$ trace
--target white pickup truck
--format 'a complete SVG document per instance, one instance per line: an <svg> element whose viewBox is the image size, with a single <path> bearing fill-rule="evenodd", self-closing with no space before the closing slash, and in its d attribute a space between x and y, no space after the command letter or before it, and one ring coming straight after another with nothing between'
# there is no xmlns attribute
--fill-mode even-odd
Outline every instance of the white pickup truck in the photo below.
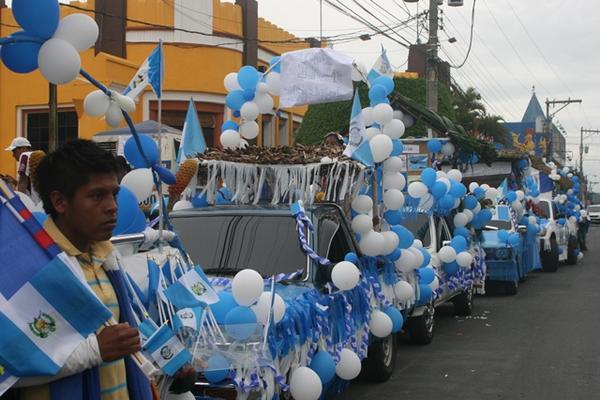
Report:
<svg viewBox="0 0 600 400"><path fill-rule="evenodd" d="M577 225L560 213L555 203L551 200L541 199L538 204L538 217L540 217L540 225L541 229L539 237L540 243L540 253L543 271L554 272L558 269L559 262L563 261L571 265L577 262L576 250L578 246L577 237Z"/></svg>

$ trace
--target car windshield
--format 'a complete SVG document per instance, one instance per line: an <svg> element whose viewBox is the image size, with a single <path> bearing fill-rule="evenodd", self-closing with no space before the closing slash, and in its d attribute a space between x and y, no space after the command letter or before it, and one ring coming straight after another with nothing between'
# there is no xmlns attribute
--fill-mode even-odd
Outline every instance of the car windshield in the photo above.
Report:
<svg viewBox="0 0 600 400"><path fill-rule="evenodd" d="M499 230L503 229L504 230L510 230L512 229L512 225L510 221L509 221L492 220L488 222L484 228L484 229L489 230L497 230L492 228L496 228Z"/></svg>
<svg viewBox="0 0 600 400"><path fill-rule="evenodd" d="M591 205L593 206L589 206L588 211L591 212L600 212L600 205Z"/></svg>
<svg viewBox="0 0 600 400"><path fill-rule="evenodd" d="M412 232L415 238L421 240L424 247L429 247L431 244L430 226L429 219L428 215L424 214L418 214L415 216L409 216L403 220L403 226Z"/></svg>
<svg viewBox="0 0 600 400"><path fill-rule="evenodd" d="M300 248L295 219L290 216L252 215L200 215L172 218L175 230L180 237L193 261L200 264L208 273L219 275L233 275L236 271L246 268L255 269L265 277L280 273L292 273L306 266L307 258Z"/></svg>
<svg viewBox="0 0 600 400"><path fill-rule="evenodd" d="M540 201L538 204L538 215L543 218L547 218L550 216L550 212L549 203L545 201Z"/></svg>

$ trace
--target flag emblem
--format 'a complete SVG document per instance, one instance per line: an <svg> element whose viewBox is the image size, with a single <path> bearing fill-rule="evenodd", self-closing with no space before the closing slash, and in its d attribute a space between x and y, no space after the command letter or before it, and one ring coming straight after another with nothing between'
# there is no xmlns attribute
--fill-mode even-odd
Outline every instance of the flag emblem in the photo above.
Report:
<svg viewBox="0 0 600 400"><path fill-rule="evenodd" d="M170 346L166 345L161 348L160 353L161 357L165 360L170 360L173 356L174 355L172 351L171 350Z"/></svg>
<svg viewBox="0 0 600 400"><path fill-rule="evenodd" d="M202 296L206 291L205 287L199 282L197 282L192 285L191 290L194 294L198 296Z"/></svg>
<svg viewBox="0 0 600 400"><path fill-rule="evenodd" d="M56 332L56 323L54 318L48 314L40 311L39 315L36 319L35 317L33 322L29 323L29 327L32 333L38 337L44 339L48 337L52 333Z"/></svg>
<svg viewBox="0 0 600 400"><path fill-rule="evenodd" d="M4 367L1 365L0 366L0 376L4 375L5 371Z"/></svg>

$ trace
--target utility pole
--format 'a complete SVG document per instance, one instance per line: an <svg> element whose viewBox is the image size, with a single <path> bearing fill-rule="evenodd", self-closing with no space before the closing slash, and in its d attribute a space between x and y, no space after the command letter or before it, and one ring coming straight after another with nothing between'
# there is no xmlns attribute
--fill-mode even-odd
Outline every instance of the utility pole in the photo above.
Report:
<svg viewBox="0 0 600 400"><path fill-rule="evenodd" d="M55 150L58 146L58 128L57 89L57 85L49 82L49 120L48 149L50 152Z"/></svg>
<svg viewBox="0 0 600 400"><path fill-rule="evenodd" d="M437 77L438 49L438 0L429 0L429 38L427 46L426 80L426 104L428 109L437 113L438 105L438 82Z"/></svg>
<svg viewBox="0 0 600 400"><path fill-rule="evenodd" d="M546 122L545 131L546 135L547 145L546 157L547 161L552 161L553 157L553 147L552 128L551 130L552 123L552 119L557 113L563 109L568 105L572 103L582 103L582 99L573 99L569 98L566 100L550 100L546 99ZM550 111L550 105L554 106L559 105L563 105L551 114Z"/></svg>
<svg viewBox="0 0 600 400"><path fill-rule="evenodd" d="M580 139L579 153L580 155L580 167L579 169L580 173L583 173L583 158L584 148L583 144L584 138L584 134L589 134L591 135L596 134L600 134L600 130L592 129L585 129L581 126Z"/></svg>

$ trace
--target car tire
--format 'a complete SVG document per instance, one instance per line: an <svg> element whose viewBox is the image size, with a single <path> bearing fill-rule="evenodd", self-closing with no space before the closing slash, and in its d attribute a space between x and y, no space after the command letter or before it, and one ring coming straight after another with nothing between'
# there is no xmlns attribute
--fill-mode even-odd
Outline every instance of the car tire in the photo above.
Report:
<svg viewBox="0 0 600 400"><path fill-rule="evenodd" d="M541 251L541 255L542 267L543 271L548 272L555 272L558 270L559 262L559 251L558 244L554 236L550 238L550 242L551 246L550 250L545 250Z"/></svg>
<svg viewBox="0 0 600 400"><path fill-rule="evenodd" d="M388 381L394 372L396 359L396 335L391 334L387 337L373 342L369 347L368 356L363 362L363 368L364 376L368 381L373 382L380 383Z"/></svg>
<svg viewBox="0 0 600 400"><path fill-rule="evenodd" d="M463 291L455 297L452 300L454 307L454 311L455 315L460 316L468 316L472 314L473 308L473 303L474 293L472 285L471 287Z"/></svg>
<svg viewBox="0 0 600 400"><path fill-rule="evenodd" d="M578 245L578 241L576 237L572 235L570 236L569 236L567 253L568 255L566 260L566 264L569 265L575 265L577 262L577 257L576 253L575 253L579 246Z"/></svg>
<svg viewBox="0 0 600 400"><path fill-rule="evenodd" d="M518 292L518 285L519 287L518 281L508 281L510 282L505 282L505 290L506 294L511 295L516 295Z"/></svg>
<svg viewBox="0 0 600 400"><path fill-rule="evenodd" d="M421 316L411 317L407 320L407 329L412 342L418 345L427 345L433 340L434 320L435 309L432 303L428 303L424 312Z"/></svg>

